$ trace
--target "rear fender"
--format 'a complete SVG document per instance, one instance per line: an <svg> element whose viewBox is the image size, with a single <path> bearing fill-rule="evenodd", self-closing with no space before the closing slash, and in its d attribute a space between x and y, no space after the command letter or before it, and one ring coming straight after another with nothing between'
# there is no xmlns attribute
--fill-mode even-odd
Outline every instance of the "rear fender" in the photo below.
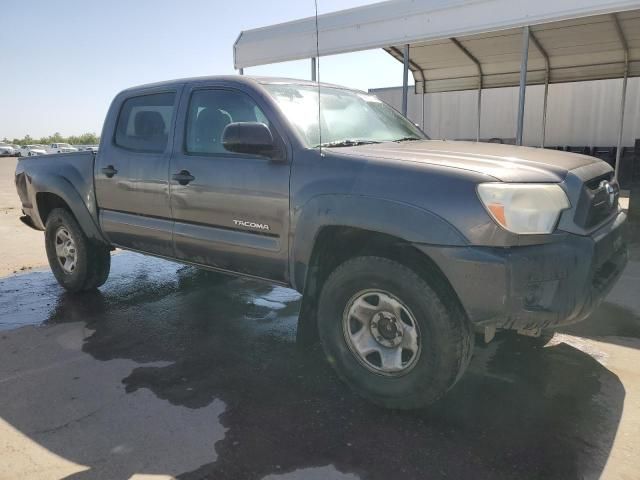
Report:
<svg viewBox="0 0 640 480"><path fill-rule="evenodd" d="M36 197L38 193L48 193L53 194L61 198L66 204L75 217L87 237L93 240L104 244L108 244L107 240L103 236L98 226L94 215L89 211L89 207L95 210L95 199L92 185L88 190L86 199L83 198L71 182L65 177L47 172L41 172L31 175L25 172L28 197L33 210L34 215L32 219L36 227L43 230L45 227L41 213L38 208L37 198Z"/></svg>

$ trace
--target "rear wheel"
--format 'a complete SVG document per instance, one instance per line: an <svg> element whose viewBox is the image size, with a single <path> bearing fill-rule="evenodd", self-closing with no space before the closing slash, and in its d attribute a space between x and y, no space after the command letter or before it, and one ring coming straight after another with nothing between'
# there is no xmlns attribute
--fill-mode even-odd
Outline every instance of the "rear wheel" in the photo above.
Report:
<svg viewBox="0 0 640 480"><path fill-rule="evenodd" d="M322 289L318 314L318 325L321 340L328 358L340 377L360 395L384 407L406 409L424 407L434 402L453 386L467 367L472 354L473 336L468 320L454 299L432 287L436 279L424 278L405 266L385 258L375 257L358 257L345 262L330 275Z"/></svg>
<svg viewBox="0 0 640 480"><path fill-rule="evenodd" d="M46 221L45 244L50 267L59 284L69 291L75 292L95 289L104 284L108 277L110 269L110 251L109 247L93 242L86 236L71 213L65 209L58 208L51 211Z"/></svg>

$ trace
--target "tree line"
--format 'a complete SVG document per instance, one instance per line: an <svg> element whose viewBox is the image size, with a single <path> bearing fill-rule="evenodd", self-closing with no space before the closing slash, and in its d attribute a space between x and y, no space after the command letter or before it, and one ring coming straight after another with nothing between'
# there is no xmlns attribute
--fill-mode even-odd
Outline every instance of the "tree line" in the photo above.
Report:
<svg viewBox="0 0 640 480"><path fill-rule="evenodd" d="M65 137L58 132L52 134L54 135L38 138L34 138L27 134L24 138L16 138L10 139L6 137L2 140L5 143L20 145L20 146L32 144L41 144L45 145L53 143L68 143L72 145L90 145L99 144L101 138L94 133L85 133L78 136L74 135Z"/></svg>

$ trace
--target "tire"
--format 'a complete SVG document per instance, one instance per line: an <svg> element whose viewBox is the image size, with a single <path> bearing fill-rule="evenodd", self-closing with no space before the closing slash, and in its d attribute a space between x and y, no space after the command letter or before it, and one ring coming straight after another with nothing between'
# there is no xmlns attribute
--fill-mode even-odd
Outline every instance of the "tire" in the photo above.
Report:
<svg viewBox="0 0 640 480"><path fill-rule="evenodd" d="M103 245L90 241L80 227L73 215L66 209L58 208L51 211L46 220L45 239L45 246L50 267L57 281L62 287L71 292L76 292L92 290L104 284L108 277L110 270L110 250L108 246ZM69 254L64 259L58 254ZM63 241L67 237L72 243Z"/></svg>
<svg viewBox="0 0 640 480"><path fill-rule="evenodd" d="M328 278L322 288L318 311L318 328L321 341L329 362L335 369L339 377L359 395L380 406L396 409L412 409L426 407L442 397L459 379L467 367L472 356L474 337L470 324L457 300L438 287L438 278L423 277L400 263L381 257L356 257L340 265ZM381 350L365 357L357 352L356 342L350 338L356 338L367 325L350 317L360 306L364 306L364 318L370 318L367 330L363 330L363 335L374 332L369 342ZM400 327L405 333L398 348L383 350L377 340L390 341L383 336L382 321L387 322L386 333L399 336ZM391 350L395 367L387 368L382 361L382 353L386 357ZM369 309L377 296L378 305L372 308L385 310L372 315ZM387 311L399 311L400 321L395 314L387 316ZM416 348L404 350L405 340ZM379 305L392 305L390 310ZM412 338L419 338L412 344ZM406 332L414 332L410 337Z"/></svg>

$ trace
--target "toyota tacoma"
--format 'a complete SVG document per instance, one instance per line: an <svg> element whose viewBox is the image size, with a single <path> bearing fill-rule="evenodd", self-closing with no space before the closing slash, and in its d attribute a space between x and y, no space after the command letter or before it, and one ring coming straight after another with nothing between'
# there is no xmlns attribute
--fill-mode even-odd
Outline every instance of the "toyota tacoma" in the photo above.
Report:
<svg viewBox="0 0 640 480"><path fill-rule="evenodd" d="M585 319L607 294L626 264L625 215L618 205L619 188L610 165L593 157L557 151L483 143L430 140L419 128L374 96L342 87L295 80L230 76L178 80L130 88L117 95L108 111L98 152L79 152L24 159L18 163L15 179L24 214L23 223L44 232L46 252L54 276L65 289L76 292L98 288L108 279L111 249L121 248L218 271L255 278L292 287L303 294L298 327L300 338L319 338L329 361L340 377L360 395L389 408L418 408L434 402L458 381L470 361L476 332L483 332L488 341L497 330L513 330L529 335Z"/></svg>

